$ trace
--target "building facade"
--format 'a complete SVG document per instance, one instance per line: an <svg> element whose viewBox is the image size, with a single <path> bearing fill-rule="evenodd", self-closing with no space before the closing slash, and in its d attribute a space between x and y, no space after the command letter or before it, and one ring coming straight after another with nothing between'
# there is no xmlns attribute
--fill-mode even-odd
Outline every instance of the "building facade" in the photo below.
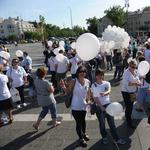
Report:
<svg viewBox="0 0 150 150"><path fill-rule="evenodd" d="M128 33L129 35L134 37L141 36L150 36L150 11L144 11L136 10L138 11L131 12L129 13L128 18ZM109 19L105 16L99 20L97 24L98 32L98 36L101 36L102 32L104 32L104 29L107 28L108 25L112 25L113 27L113 24L110 19ZM126 24L121 28L124 28L127 33L127 24ZM127 20L127 17L124 18Z"/></svg>
<svg viewBox="0 0 150 150"><path fill-rule="evenodd" d="M1 39L6 38L7 38L8 35L12 34L16 34L18 38L18 39L22 39L26 38L24 36L24 31L30 31L35 32L35 28L33 24L26 22L22 20L19 20L19 17L16 18L18 19L9 17L8 19L3 20L3 18L0 18L0 37Z"/></svg>

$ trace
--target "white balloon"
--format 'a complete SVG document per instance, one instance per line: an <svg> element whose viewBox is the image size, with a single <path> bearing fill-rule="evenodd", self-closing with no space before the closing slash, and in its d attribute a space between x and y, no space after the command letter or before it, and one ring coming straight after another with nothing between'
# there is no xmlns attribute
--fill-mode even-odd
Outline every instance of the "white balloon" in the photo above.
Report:
<svg viewBox="0 0 150 150"><path fill-rule="evenodd" d="M54 52L55 55L58 55L59 53L60 48L59 50L59 48L55 48L53 52Z"/></svg>
<svg viewBox="0 0 150 150"><path fill-rule="evenodd" d="M64 41L60 41L59 44L59 46L63 46L64 48L65 42Z"/></svg>
<svg viewBox="0 0 150 150"><path fill-rule="evenodd" d="M52 46L53 42L52 44L52 41L48 41L48 45L51 46Z"/></svg>
<svg viewBox="0 0 150 150"><path fill-rule="evenodd" d="M109 53L110 51L111 50L107 48L106 50L105 48L105 52Z"/></svg>
<svg viewBox="0 0 150 150"><path fill-rule="evenodd" d="M4 51L3 53L2 51L2 57L6 58L4 59L9 59L10 58L10 54L9 53Z"/></svg>
<svg viewBox="0 0 150 150"><path fill-rule="evenodd" d="M71 45L72 49L76 49L76 43L74 41Z"/></svg>
<svg viewBox="0 0 150 150"><path fill-rule="evenodd" d="M141 76L142 76L146 75L149 71L150 67L149 68L149 63L147 61L144 61L140 62L138 66L138 70Z"/></svg>
<svg viewBox="0 0 150 150"><path fill-rule="evenodd" d="M86 33L82 34L77 40L76 45L76 50L78 55L82 60L87 61L92 59L98 54L100 45L99 42L98 38L93 34L91 33Z"/></svg>
<svg viewBox="0 0 150 150"><path fill-rule="evenodd" d="M23 52L21 50L17 50L15 54L17 55L15 56L22 57L23 56Z"/></svg>
<svg viewBox="0 0 150 150"><path fill-rule="evenodd" d="M129 62L133 59L131 58L132 57L128 58L127 62L129 65Z"/></svg>
<svg viewBox="0 0 150 150"><path fill-rule="evenodd" d="M0 51L0 55L2 58L5 54L5 51Z"/></svg>
<svg viewBox="0 0 150 150"><path fill-rule="evenodd" d="M65 57L61 54L57 54L56 56L56 60L60 62L63 62L64 58Z"/></svg>
<svg viewBox="0 0 150 150"><path fill-rule="evenodd" d="M108 47L110 49L112 49L115 45L115 43L112 39L110 42L109 40Z"/></svg>
<svg viewBox="0 0 150 150"><path fill-rule="evenodd" d="M122 105L121 104L117 102L114 102L110 104L106 107L106 111L109 115L114 116L118 116L122 113L123 109Z"/></svg>
<svg viewBox="0 0 150 150"><path fill-rule="evenodd" d="M150 38L149 37L148 42L150 42Z"/></svg>
<svg viewBox="0 0 150 150"><path fill-rule="evenodd" d="M58 48L61 50L65 51L65 50L64 46L59 46Z"/></svg>

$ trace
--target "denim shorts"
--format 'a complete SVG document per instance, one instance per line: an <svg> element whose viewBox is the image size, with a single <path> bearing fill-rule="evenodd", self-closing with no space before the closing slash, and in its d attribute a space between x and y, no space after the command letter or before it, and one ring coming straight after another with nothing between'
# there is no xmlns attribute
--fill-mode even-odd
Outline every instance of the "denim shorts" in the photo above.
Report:
<svg viewBox="0 0 150 150"><path fill-rule="evenodd" d="M138 91L138 98L137 102L140 103L142 103L145 96L145 101L148 102L150 102L150 94L147 93L147 90L150 88L148 87L144 88L139 88Z"/></svg>
<svg viewBox="0 0 150 150"><path fill-rule="evenodd" d="M44 118L45 118L46 114L47 115L49 109L51 113L51 118L54 119L58 118L57 117L57 114L56 103L53 103L47 106L42 106L42 110L39 116L39 117Z"/></svg>

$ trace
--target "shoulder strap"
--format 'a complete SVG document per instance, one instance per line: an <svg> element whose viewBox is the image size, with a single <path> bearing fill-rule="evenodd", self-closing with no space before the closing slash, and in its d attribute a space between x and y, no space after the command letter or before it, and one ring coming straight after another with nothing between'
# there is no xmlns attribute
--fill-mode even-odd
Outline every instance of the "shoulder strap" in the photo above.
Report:
<svg viewBox="0 0 150 150"><path fill-rule="evenodd" d="M73 91L75 86L76 80L75 78L73 90L71 91Z"/></svg>
<svg viewBox="0 0 150 150"><path fill-rule="evenodd" d="M94 83L95 87L97 87L97 85L98 84Z"/></svg>

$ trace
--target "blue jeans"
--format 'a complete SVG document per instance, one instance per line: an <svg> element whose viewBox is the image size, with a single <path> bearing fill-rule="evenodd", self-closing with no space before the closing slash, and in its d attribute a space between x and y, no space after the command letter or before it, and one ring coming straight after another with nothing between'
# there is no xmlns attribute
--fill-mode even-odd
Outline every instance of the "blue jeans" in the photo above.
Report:
<svg viewBox="0 0 150 150"><path fill-rule="evenodd" d="M101 62L98 57L97 59L96 57L97 64L97 68L95 69L101 68Z"/></svg>
<svg viewBox="0 0 150 150"><path fill-rule="evenodd" d="M100 132L103 138L107 137L107 133L105 127L105 118L107 118L107 121L109 125L112 135L113 139L116 141L120 140L119 139L116 129L114 121L114 117L109 115L109 114L106 113L106 111L102 111L100 107L98 106L96 106L96 115L98 119L99 123Z"/></svg>
<svg viewBox="0 0 150 150"><path fill-rule="evenodd" d="M85 67L87 68L87 71L86 78L90 80L91 84L92 84L93 79L92 78L92 70L89 66Z"/></svg>
<svg viewBox="0 0 150 150"><path fill-rule="evenodd" d="M114 79L116 76L118 71L119 71L118 75L118 79L120 79L121 72L122 70L122 66L116 66L116 69L114 75Z"/></svg>
<svg viewBox="0 0 150 150"><path fill-rule="evenodd" d="M56 103L52 103L51 105L46 106L42 106L42 110L43 109L40 114L39 117L44 118L45 118L46 114L47 115L49 108L51 112L51 117L52 119L56 119L57 118L57 114Z"/></svg>

